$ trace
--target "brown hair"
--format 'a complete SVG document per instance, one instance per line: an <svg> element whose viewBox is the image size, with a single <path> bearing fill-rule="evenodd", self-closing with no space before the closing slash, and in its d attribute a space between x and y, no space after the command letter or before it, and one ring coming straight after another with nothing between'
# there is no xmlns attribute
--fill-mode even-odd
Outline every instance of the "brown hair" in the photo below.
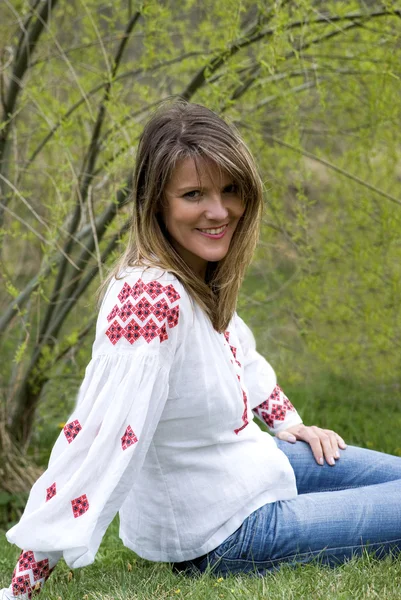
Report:
<svg viewBox="0 0 401 600"><path fill-rule="evenodd" d="M110 273L102 288L114 277L118 276L125 267L137 265L154 266L174 274L183 284L194 301L198 303L210 318L215 330L222 332L226 330L236 308L238 292L247 268L251 260L258 239L263 202L261 181L251 154L235 128L229 125L214 112L203 106L176 99L161 106L146 125L139 141L131 200L133 207L132 223L127 248ZM227 255L220 261L208 264L205 281L195 274L170 243L164 224L163 213L164 191L177 161L189 157L195 160L204 159L210 160L232 177L245 206L244 212L233 235Z"/></svg>

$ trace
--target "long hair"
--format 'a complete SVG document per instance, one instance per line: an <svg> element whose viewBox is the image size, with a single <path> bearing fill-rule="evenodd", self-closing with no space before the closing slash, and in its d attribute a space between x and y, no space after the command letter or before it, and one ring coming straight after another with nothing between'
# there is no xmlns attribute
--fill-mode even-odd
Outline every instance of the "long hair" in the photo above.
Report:
<svg viewBox="0 0 401 600"><path fill-rule="evenodd" d="M119 278L119 274L128 266L140 265L159 268L172 273L182 282L191 297L208 315L216 331L225 332L236 308L238 292L251 259L258 239L263 205L262 185L255 163L249 150L235 128L227 123L212 111L203 106L180 100L176 100L161 106L146 125L139 140L131 199L133 211L128 243L125 251L108 276L101 289L105 288L112 277ZM227 255L221 261L208 263L205 281L196 274L179 255L171 243L164 224L163 211L165 204L164 191L177 162L186 158L194 158L196 165L199 160L209 160L232 177L245 207L232 238Z"/></svg>

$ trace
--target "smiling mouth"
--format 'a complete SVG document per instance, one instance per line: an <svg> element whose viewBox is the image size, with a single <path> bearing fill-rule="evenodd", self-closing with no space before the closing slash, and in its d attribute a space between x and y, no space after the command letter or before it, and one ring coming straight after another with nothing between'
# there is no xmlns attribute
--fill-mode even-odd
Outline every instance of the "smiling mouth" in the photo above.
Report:
<svg viewBox="0 0 401 600"><path fill-rule="evenodd" d="M226 224L218 228L208 228L210 229L196 228L200 231L208 234L215 235L222 233L228 226L228 224Z"/></svg>

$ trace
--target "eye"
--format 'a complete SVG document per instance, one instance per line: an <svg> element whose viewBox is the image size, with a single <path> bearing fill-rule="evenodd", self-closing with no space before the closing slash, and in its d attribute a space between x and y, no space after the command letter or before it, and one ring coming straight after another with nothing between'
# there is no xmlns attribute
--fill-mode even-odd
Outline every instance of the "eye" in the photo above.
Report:
<svg viewBox="0 0 401 600"><path fill-rule="evenodd" d="M201 190L195 189L196 190L191 190L187 192L183 195L184 198L193 199L200 199L201 195Z"/></svg>
<svg viewBox="0 0 401 600"><path fill-rule="evenodd" d="M230 183L223 188L223 193L230 194L238 194L238 186L234 183Z"/></svg>

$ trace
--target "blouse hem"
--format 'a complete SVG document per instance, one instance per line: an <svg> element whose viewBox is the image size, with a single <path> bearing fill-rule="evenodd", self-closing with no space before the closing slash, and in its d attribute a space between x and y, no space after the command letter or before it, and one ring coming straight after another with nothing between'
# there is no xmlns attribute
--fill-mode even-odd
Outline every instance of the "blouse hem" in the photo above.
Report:
<svg viewBox="0 0 401 600"><path fill-rule="evenodd" d="M284 500L291 500L297 496L296 488L292 487L275 489L273 494L271 491L262 493L239 511L218 529L216 533L201 546L197 548L190 550L178 552L173 551L169 552L159 550L155 551L148 548L138 546L127 537L120 535L122 541L124 546L132 550L140 557L144 559L156 562L181 562L194 559L208 553L215 549L240 527L246 518L252 513L266 504Z"/></svg>

